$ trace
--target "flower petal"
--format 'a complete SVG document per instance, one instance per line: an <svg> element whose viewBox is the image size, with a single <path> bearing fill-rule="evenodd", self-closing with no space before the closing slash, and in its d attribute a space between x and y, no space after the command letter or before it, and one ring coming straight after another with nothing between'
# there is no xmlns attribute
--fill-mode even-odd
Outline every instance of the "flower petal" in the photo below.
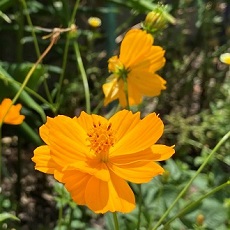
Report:
<svg viewBox="0 0 230 230"><path fill-rule="evenodd" d="M169 147L169 146L157 144L156 144L152 146L151 145L151 150L153 153L154 157L154 161L161 161L169 159L175 152L174 147L174 146Z"/></svg>
<svg viewBox="0 0 230 230"><path fill-rule="evenodd" d="M128 82L128 93L129 101L129 105L137 105L141 103L142 102L143 94L137 89L139 88L133 87L133 85L129 83L129 80Z"/></svg>
<svg viewBox="0 0 230 230"><path fill-rule="evenodd" d="M118 99L119 93L119 92L121 89L122 85L119 85L118 81L117 83L117 78L114 74L112 75L108 78L108 81L110 81L106 83L102 86L105 97L104 104L105 106L111 102L117 99Z"/></svg>
<svg viewBox="0 0 230 230"><path fill-rule="evenodd" d="M83 111L77 119L75 116L74 120L75 118L86 132L92 129L93 128L93 124L96 124L100 122L101 123L106 123L107 121L107 119L101 116L94 114L90 115L86 113Z"/></svg>
<svg viewBox="0 0 230 230"><path fill-rule="evenodd" d="M111 162L117 165L121 165L128 164L139 161L154 161L155 157L150 146L150 148L131 154L126 155L122 155L114 156L110 157L110 162Z"/></svg>
<svg viewBox="0 0 230 230"><path fill-rule="evenodd" d="M22 107L22 105L21 104L13 105L11 106L12 102L12 100L8 98L5 98L0 105L0 121L1 123L4 118L4 120L3 122L7 124L17 125L22 123L25 117L24 115L20 115L20 111ZM10 105L11 107L9 110Z"/></svg>
<svg viewBox="0 0 230 230"><path fill-rule="evenodd" d="M78 122L74 119L69 118L65 116L58 116L53 119L53 121L49 130L49 139L52 159L58 164L64 167L70 164L75 161L82 161L86 160L86 156L88 158L95 156L90 151L87 140L88 136L87 136L86 132Z"/></svg>
<svg viewBox="0 0 230 230"><path fill-rule="evenodd" d="M97 213L104 213L109 211L114 212L116 211L125 213L130 212L135 208L135 198L133 193L127 182L117 176L111 172L111 179L108 183L100 180L95 177L91 177L87 185L85 195L85 200L88 207L92 210Z"/></svg>
<svg viewBox="0 0 230 230"><path fill-rule="evenodd" d="M34 155L32 159L33 162L35 162L35 169L45 173L52 174L54 174L54 170L57 168L61 168L60 166L55 163L52 159L50 154L50 150L49 146L45 145L38 147L34 150Z"/></svg>
<svg viewBox="0 0 230 230"><path fill-rule="evenodd" d="M98 161L98 159L93 159L95 160L81 161L76 161L65 168L64 167L64 171L67 170L74 170L89 174L96 177L101 180L105 181L109 181L110 179L110 175L107 167L105 163Z"/></svg>
<svg viewBox="0 0 230 230"><path fill-rule="evenodd" d="M120 53L120 54L119 58L126 68L130 68L135 65L139 62L143 60L149 53L151 49L153 42L153 37L149 34L148 34L144 31L137 29L130 29L126 34L121 44Z"/></svg>
<svg viewBox="0 0 230 230"><path fill-rule="evenodd" d="M151 72L155 72L162 68L165 64L166 61L164 57L165 52L166 51L161 48L163 47L157 46L152 46L150 52L151 52L148 56L148 60L150 60L149 67L149 71Z"/></svg>
<svg viewBox="0 0 230 230"><path fill-rule="evenodd" d="M132 77L130 78L129 83L135 89L141 93L141 95L150 96L156 96L160 94L162 89L163 90L166 89L165 85L163 85L167 82L163 80L159 75L148 72L142 71L138 72L132 72L130 73Z"/></svg>
<svg viewBox="0 0 230 230"><path fill-rule="evenodd" d="M113 124L112 125L112 128L116 134L116 141L119 141L122 137L136 126L140 120L140 113L138 112L134 114L131 111L127 110L123 110L118 112L109 119L109 123Z"/></svg>
<svg viewBox="0 0 230 230"><path fill-rule="evenodd" d="M145 183L150 181L153 177L163 173L164 169L159 165L152 161L148 161L142 160L144 161L139 161L121 165L122 164L116 165L115 163L111 163L108 165L110 170L111 170L118 176L128 181L135 183Z"/></svg>
<svg viewBox="0 0 230 230"><path fill-rule="evenodd" d="M39 134L43 141L48 145L49 145L49 124L48 126L49 122L47 122L51 119L53 119L48 117L47 116L47 120L46 124L42 125L39 129Z"/></svg>
<svg viewBox="0 0 230 230"><path fill-rule="evenodd" d="M164 125L160 118L154 113L147 115L144 119L143 119L129 132L120 139L114 146L110 148L110 155L111 157L116 156L129 154L141 151L146 149L153 145L161 136L163 132Z"/></svg>
<svg viewBox="0 0 230 230"><path fill-rule="evenodd" d="M63 177L62 170L62 166L57 164L52 158L50 153L50 149L49 146L45 145L38 147L34 150L34 156L32 159L33 162L35 162L35 169L48 174L54 174L54 178L58 180L60 183L62 180L62 175Z"/></svg>
<svg viewBox="0 0 230 230"><path fill-rule="evenodd" d="M88 183L88 182L92 176L86 173L81 172L74 170L66 170L68 171L64 171L64 174L62 180L65 185L66 189L70 192L71 196L76 203L80 205L86 205L85 196L85 190Z"/></svg>

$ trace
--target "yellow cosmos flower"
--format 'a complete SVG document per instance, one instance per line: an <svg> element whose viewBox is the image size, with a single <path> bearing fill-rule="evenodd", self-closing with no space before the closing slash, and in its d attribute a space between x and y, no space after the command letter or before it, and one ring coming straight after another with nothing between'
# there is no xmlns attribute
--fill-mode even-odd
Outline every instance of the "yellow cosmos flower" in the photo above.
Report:
<svg viewBox="0 0 230 230"><path fill-rule="evenodd" d="M230 53L223 53L225 54L221 54L220 57L220 61L226 64L230 65Z"/></svg>
<svg viewBox="0 0 230 230"><path fill-rule="evenodd" d="M11 106L12 102L12 100L8 98L5 98L0 105L0 123L4 123L8 124L17 125L22 123L25 117L24 115L20 115L20 111L22 107L22 105L21 104L13 105ZM11 107L9 110L10 105Z"/></svg>
<svg viewBox="0 0 230 230"><path fill-rule="evenodd" d="M107 83L103 84L103 91L105 95L104 105L106 105L112 101L118 99L120 104L124 107L127 105L125 90L125 81L127 81L128 89L128 95L129 105L136 105L141 103L143 96L156 96L160 94L162 90L166 89L165 85L166 81L157 74L155 72L162 68L165 63L164 53L166 52L159 46L153 46L153 37L149 34L144 31L137 29L131 29L125 36L121 44L120 53L119 57L115 56L109 59L109 63L108 67L110 72L113 74L107 79Z"/></svg>
<svg viewBox="0 0 230 230"><path fill-rule="evenodd" d="M36 163L35 169L45 173L53 174L56 179L65 184L66 189L70 192L73 199L77 204L87 206L96 213L104 213L109 211L113 212L118 211L125 213L132 211L135 207L135 198L131 189L126 181L137 183L144 183L148 182L155 176L164 172L164 169L153 161L159 161L168 159L174 152L173 147L155 144L162 134L164 125L159 117L154 112L141 120L139 112L134 114L126 109L115 114L109 119L96 115L92 115L82 112L79 117L69 118L70 117L60 115L54 118L48 118L46 124L40 127L40 135L46 144L35 149L32 160Z"/></svg>

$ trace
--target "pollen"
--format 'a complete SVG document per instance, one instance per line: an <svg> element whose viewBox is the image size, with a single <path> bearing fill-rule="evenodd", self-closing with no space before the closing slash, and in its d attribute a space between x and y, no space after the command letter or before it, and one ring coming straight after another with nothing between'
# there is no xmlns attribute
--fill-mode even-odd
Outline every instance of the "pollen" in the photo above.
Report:
<svg viewBox="0 0 230 230"><path fill-rule="evenodd" d="M96 125L94 122L93 126L87 134L88 135L88 139L90 143L89 145L91 150L93 150L96 156L103 162L108 162L109 158L109 150L114 144L115 140L114 136L114 132L112 128L112 124L111 123L105 124L101 124L99 121Z"/></svg>

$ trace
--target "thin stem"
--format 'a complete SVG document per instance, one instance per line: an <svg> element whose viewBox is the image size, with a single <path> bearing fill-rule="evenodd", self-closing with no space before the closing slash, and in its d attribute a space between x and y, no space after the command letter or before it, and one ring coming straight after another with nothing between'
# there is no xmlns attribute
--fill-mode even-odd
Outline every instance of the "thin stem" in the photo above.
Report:
<svg viewBox="0 0 230 230"><path fill-rule="evenodd" d="M75 3L73 11L71 17L71 21L70 19L71 24L74 23L76 14L77 12L77 10L79 6L80 0L77 0Z"/></svg>
<svg viewBox="0 0 230 230"><path fill-rule="evenodd" d="M25 0L21 0L23 6L25 11L25 17L26 15L27 22L31 29L31 32L33 39L35 50L37 57L38 58L39 58L41 54L38 43L34 28L30 15L29 16L27 5ZM48 88L47 80L45 79L44 79L43 83L45 87L45 91L49 101L51 102L49 103L53 103L52 98L50 92Z"/></svg>
<svg viewBox="0 0 230 230"><path fill-rule="evenodd" d="M61 202L59 209L58 224L58 230L61 230L62 221L63 217L63 201L62 203L63 199L61 199L61 200L60 204ZM61 189L61 198L65 197L64 196L64 186L62 186Z"/></svg>
<svg viewBox="0 0 230 230"><path fill-rule="evenodd" d="M43 82L44 87L46 95L50 104L53 104L53 100L51 95L49 89L46 78Z"/></svg>
<svg viewBox="0 0 230 230"><path fill-rule="evenodd" d="M49 103L49 101L48 101L39 94L33 90L26 86L25 86L24 90L28 92L29 94L33 96L37 99L45 104L47 104L52 111L54 112L54 108L53 104ZM9 78L5 79L4 77L4 81L5 80L8 82L14 83L20 86L23 84L19 82L14 80L15 79ZM0 79L2 75L0 73Z"/></svg>
<svg viewBox="0 0 230 230"><path fill-rule="evenodd" d="M3 167L2 160L2 124L4 123L0 122L0 209L0 213L3 213L2 206L2 201L1 199L3 199L2 192L2 165ZM1 229L1 225L0 227Z"/></svg>
<svg viewBox="0 0 230 230"><path fill-rule="evenodd" d="M17 48L15 54L16 52L16 59L17 63L21 63L23 60L23 46L22 41L24 30L25 25L24 24L23 9L19 4L19 11L20 9L19 13L18 13L16 18L18 26L17 33Z"/></svg>
<svg viewBox="0 0 230 230"><path fill-rule="evenodd" d="M63 84L65 72L67 64L67 59L69 47L70 41L70 39L68 35L65 43L65 45L63 57L62 69L61 74L59 79L58 88L56 99L57 109L58 110L60 105L61 91L61 89Z"/></svg>
<svg viewBox="0 0 230 230"><path fill-rule="evenodd" d="M164 226L167 230L167 228L172 221L188 212L190 209L197 205L203 200L209 196L213 194L222 189L228 185L230 185L230 180L220 185L207 193L202 196L197 200L195 202L191 202L184 207L181 211L167 222Z"/></svg>
<svg viewBox="0 0 230 230"><path fill-rule="evenodd" d="M85 94L86 106L86 112L90 114L91 113L90 98L90 93L89 88L88 81L86 73L81 56L78 44L77 42L74 42L74 48L76 56L77 63L80 71L83 83L84 90Z"/></svg>
<svg viewBox="0 0 230 230"><path fill-rule="evenodd" d="M141 184L138 184L139 193L138 208L139 208L138 211L138 215L137 230L141 229L140 228L141 219L142 205L143 198L142 195L142 191Z"/></svg>
<svg viewBox="0 0 230 230"><path fill-rule="evenodd" d="M38 65L41 61L46 55L50 50L54 44L56 40L52 39L49 45L39 58L36 62L32 67L26 76L20 88L17 93L12 100L12 102L8 109L3 117L2 122L2 123L4 122L4 118L5 118L8 112L12 106L16 101L17 100L24 89L30 78L37 67Z"/></svg>
<svg viewBox="0 0 230 230"><path fill-rule="evenodd" d="M70 214L68 223L67 227L67 230L71 230L72 229L71 224L72 221L74 216L74 208L71 207L70 212L69 216Z"/></svg>
<svg viewBox="0 0 230 230"><path fill-rule="evenodd" d="M199 168L194 175L187 184L184 188L179 194L172 204L171 205L162 216L155 226L152 230L156 230L158 227L168 215L180 198L183 196L190 186L195 179L203 169L212 157L220 147L230 136L230 130L229 132L222 137L222 138L217 144L211 152L207 157L203 163Z"/></svg>
<svg viewBox="0 0 230 230"><path fill-rule="evenodd" d="M67 36L67 37L64 49L63 59L61 75L60 75L57 94L56 100L57 108L58 111L60 104L61 92L62 84L63 86L64 77L66 69L67 63L67 59L69 47L70 41L70 36ZM81 0L77 0L75 3L73 11L71 17L70 25L74 23L75 18L76 14L80 1Z"/></svg>
<svg viewBox="0 0 230 230"><path fill-rule="evenodd" d="M63 209L62 204L60 208L59 206L59 210L58 223L58 230L61 230L62 220L63 213Z"/></svg>
<svg viewBox="0 0 230 230"><path fill-rule="evenodd" d="M25 11L25 15L28 23L31 29L31 33L33 38L35 49L37 57L38 58L39 58L41 54L40 52L38 43L34 28L33 23L32 25L32 21L28 12L28 10L27 5L25 0L21 0L21 2Z"/></svg>
<svg viewBox="0 0 230 230"><path fill-rule="evenodd" d="M113 214L114 228L114 230L119 230L119 225L118 221L117 214L116 212L111 213Z"/></svg>
<svg viewBox="0 0 230 230"><path fill-rule="evenodd" d="M124 86L125 96L127 104L126 106L128 110L130 110L129 97L128 89L127 74L126 73L122 73L122 78L124 82Z"/></svg>

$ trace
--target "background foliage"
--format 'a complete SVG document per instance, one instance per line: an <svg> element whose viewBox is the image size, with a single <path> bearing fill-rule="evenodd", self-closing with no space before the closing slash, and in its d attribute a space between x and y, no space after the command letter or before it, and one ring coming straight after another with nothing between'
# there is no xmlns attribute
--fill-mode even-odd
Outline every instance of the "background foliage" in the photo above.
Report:
<svg viewBox="0 0 230 230"><path fill-rule="evenodd" d="M90 89L91 111L105 115L110 109L103 107L103 96L101 88L109 74L107 70L107 59L118 52L119 43L125 32L131 27L143 21L146 15L156 5L158 1L144 0L121 0L95 1L85 0L80 2L75 21L77 32L72 34L63 33L55 45L38 67L18 100L23 106L23 112L26 116L25 122L19 127L3 126L3 176L2 193L0 198L5 211L17 216L20 220L7 219L2 220L3 229L32 229L36 225L36 229L112 229L111 216L98 216L83 207L79 207L74 203L61 185L54 182L52 178L35 171L31 159L34 148L42 142L37 133L38 127L44 123L46 115L52 116L59 114L73 116L86 109L83 83L76 56L74 42L78 42ZM229 51L230 39L230 6L228 1L189 0L161 1L168 5L171 13L176 19L176 25L171 25L155 37L155 44L163 46L166 51L166 64L160 73L167 81L167 89L157 98L146 98L139 109L145 114L154 111L160 114L165 123L164 143L176 145L176 153L173 159L167 161L165 165L166 173L143 187L142 229L151 229L204 160L217 143L230 129L230 76L229 67L219 61L220 54ZM0 99L14 96L32 65L49 44L49 39L41 39L47 33L40 27L51 29L55 27L68 28L75 1L55 0L49 1L39 0L1 0L0 5ZM213 229L222 230L230 228L230 192L225 188L208 197L170 223L169 229ZM185 196L179 202L169 215L168 220L178 214L188 204L229 179L230 165L230 142L227 140L194 182ZM121 215L121 229L134 229L136 225L137 209L129 215ZM96 16L102 19L102 26L98 28L91 28L86 21L91 16ZM137 188L133 186L134 191L138 194Z"/></svg>

